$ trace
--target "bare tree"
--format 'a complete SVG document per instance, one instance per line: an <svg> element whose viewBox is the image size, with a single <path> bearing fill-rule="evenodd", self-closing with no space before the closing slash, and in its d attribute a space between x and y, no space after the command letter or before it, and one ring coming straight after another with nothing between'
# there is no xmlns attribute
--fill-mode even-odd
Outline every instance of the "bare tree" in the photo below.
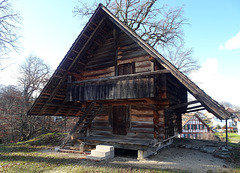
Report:
<svg viewBox="0 0 240 173"><path fill-rule="evenodd" d="M185 49L183 44L179 45L181 46L173 47L171 47L171 46L164 49L164 56L168 58L171 63L175 65L175 67L179 69L182 72L187 75L192 71L197 69L199 68L198 63L198 61L192 57L193 49Z"/></svg>
<svg viewBox="0 0 240 173"><path fill-rule="evenodd" d="M18 81L23 90L23 93L25 100L26 103L30 103L36 94L41 91L41 90L48 80L49 78L50 72L50 68L41 58L32 55L28 57L24 63L20 65Z"/></svg>
<svg viewBox="0 0 240 173"><path fill-rule="evenodd" d="M20 17L20 15L14 11L9 1L10 0L0 0L0 64L1 66L2 62L6 57L11 50L13 50L17 51L19 47L18 46L19 35L18 30L19 32L19 26L18 26L21 20Z"/></svg>
<svg viewBox="0 0 240 173"><path fill-rule="evenodd" d="M19 141L20 134L19 127L19 115L21 114L22 110L22 94L20 90L15 86L9 85L11 86L0 86L0 122L1 126L0 131L0 139L1 137L3 143L7 143L12 141L15 142Z"/></svg>
<svg viewBox="0 0 240 173"><path fill-rule="evenodd" d="M189 73L192 70L198 68L197 61L192 58L192 49L186 49L185 51L183 46L184 41L184 37L183 26L187 24L187 20L183 16L183 7L172 8L168 8L166 4L160 7L156 0L105 0L104 5L110 9L112 13L122 21L126 25L135 32L144 40L150 45L154 47L160 51L167 48L169 49L171 46L171 56L174 50L176 55L181 49L181 55L178 61L172 61L173 58L165 57L171 62L178 67L180 71ZM82 17L88 16L94 13L96 5L91 5L87 4L82 1L79 1L80 5L75 7L73 11L75 15ZM181 64L179 61L183 61ZM176 62L179 64L174 64ZM190 68L187 70L185 69ZM186 57L183 56L186 55Z"/></svg>
<svg viewBox="0 0 240 173"><path fill-rule="evenodd" d="M182 26L186 23L186 19L182 17L183 11L182 7L174 9L168 9L166 5L160 8L156 8L156 0L106 0L104 4L110 9L113 14L117 17L126 25L152 46L160 45L165 46L170 44L175 46L176 40L183 40L183 31ZM91 6L87 5L80 1L81 7L78 6L74 8L74 15L87 16L93 14L94 10Z"/></svg>
<svg viewBox="0 0 240 173"><path fill-rule="evenodd" d="M23 136L23 140L26 140L34 136L32 135L38 131L38 130L35 129L35 125L39 122L38 120L42 118L34 117L29 117L25 114L30 107L37 94L41 91L43 87L47 82L49 78L50 72L50 67L40 58L36 56L29 56L26 60L22 65L20 65L18 81L22 89L23 93L23 103L24 111L22 115L21 116L22 124L21 135Z"/></svg>

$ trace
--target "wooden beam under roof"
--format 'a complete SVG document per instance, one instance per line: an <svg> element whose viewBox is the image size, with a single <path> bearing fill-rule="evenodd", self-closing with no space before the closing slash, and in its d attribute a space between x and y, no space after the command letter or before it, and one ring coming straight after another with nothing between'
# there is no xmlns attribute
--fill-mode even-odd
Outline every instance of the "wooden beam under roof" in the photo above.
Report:
<svg viewBox="0 0 240 173"><path fill-rule="evenodd" d="M166 109L169 110L173 110L182 108L188 106L192 104L196 104L200 102L197 100L193 100L195 101L186 102L188 103L183 103L171 106Z"/></svg>
<svg viewBox="0 0 240 173"><path fill-rule="evenodd" d="M104 16L100 22L91 35L80 51L76 57L72 62L70 66L68 67L66 71L71 71L69 70L73 68L75 64L78 64L75 62L79 61L80 55L89 47L91 42L97 35L103 27L105 23L106 18ZM58 85L57 85L48 99L47 102L51 102L58 90L61 86L68 74L66 73L65 73L62 78L59 82ZM43 106L39 112L39 116L40 115L45 111L46 107L46 105L43 105ZM54 74L53 77L55 76Z"/></svg>

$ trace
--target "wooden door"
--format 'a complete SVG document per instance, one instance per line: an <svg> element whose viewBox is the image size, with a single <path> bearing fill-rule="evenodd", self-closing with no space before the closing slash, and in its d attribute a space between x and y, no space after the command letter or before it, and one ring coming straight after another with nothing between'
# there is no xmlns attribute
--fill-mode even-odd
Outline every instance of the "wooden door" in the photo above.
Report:
<svg viewBox="0 0 240 173"><path fill-rule="evenodd" d="M128 122L128 118L126 117L128 117L127 106L116 106L112 107L112 122L113 134L120 135L126 135L127 133Z"/></svg>

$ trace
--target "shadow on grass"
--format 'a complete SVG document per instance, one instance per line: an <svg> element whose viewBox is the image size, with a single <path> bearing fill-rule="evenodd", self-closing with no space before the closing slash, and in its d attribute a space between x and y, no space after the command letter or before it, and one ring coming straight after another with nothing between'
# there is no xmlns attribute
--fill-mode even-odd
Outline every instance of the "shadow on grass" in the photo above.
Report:
<svg viewBox="0 0 240 173"><path fill-rule="evenodd" d="M24 156L14 155L1 155L0 153L0 161L19 161L28 163L35 162L45 162L49 164L57 164L66 165L71 164L71 165L75 164L79 164L81 162L85 163L83 159L78 159L60 158L55 158L47 156L46 157L42 156L39 156L34 154L33 156L29 155ZM93 162L92 162L94 166L97 163Z"/></svg>
<svg viewBox="0 0 240 173"><path fill-rule="evenodd" d="M0 145L0 153L16 152L20 151L23 152L30 152L37 151L38 149L33 147L21 145L12 144L14 145L9 144L7 145Z"/></svg>
<svg viewBox="0 0 240 173"><path fill-rule="evenodd" d="M119 165L113 166L115 165L109 165L108 162L100 161L102 162L91 161L83 159L55 158L47 156L45 156L47 157L34 155L35 156L19 156L15 155L11 156L0 155L0 162L5 163L11 166L14 165L14 167L10 168L11 169L7 171L14 172L38 172L55 171L59 169L64 172L66 171L75 172L130 172L128 173L137 172L147 172L172 173L179 172L179 171L156 169L158 168L151 169L128 166L119 167ZM21 163L20 165L16 165L16 163ZM1 169L0 167L0 171L1 173Z"/></svg>

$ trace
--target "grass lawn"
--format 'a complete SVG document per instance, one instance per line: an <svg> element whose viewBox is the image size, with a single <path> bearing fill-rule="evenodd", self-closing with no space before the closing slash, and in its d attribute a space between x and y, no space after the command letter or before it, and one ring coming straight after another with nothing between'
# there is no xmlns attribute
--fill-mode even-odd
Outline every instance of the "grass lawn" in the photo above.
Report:
<svg viewBox="0 0 240 173"><path fill-rule="evenodd" d="M56 146L63 137L65 135L56 133L42 135L32 140L15 144L4 145L0 145L0 172L12 172L10 173L28 172L32 173L37 172L55 172L69 172L73 173L78 172L89 172L96 173L105 172L110 173L114 172L119 173L137 173L141 172L152 173L165 173L180 172L182 171L148 169L134 168L115 166L108 165L108 162L103 161L101 162L91 161L78 158L77 160L74 155L72 158L58 154L50 154L42 152L39 152L40 149L53 148L54 144ZM230 143L233 148L232 153L233 162L239 166L230 172L235 172L240 173L240 148L240 144L236 144Z"/></svg>
<svg viewBox="0 0 240 173"><path fill-rule="evenodd" d="M240 142L240 135L239 135L236 133L228 133L228 141L232 143L236 143ZM224 142L226 138L226 133L225 132L223 133L215 133L219 138L220 136L220 140L221 138Z"/></svg>
<svg viewBox="0 0 240 173"><path fill-rule="evenodd" d="M104 172L109 172L107 173L115 172L119 173L126 172L133 173L138 172L155 173L169 173L175 171L161 170L144 169L132 168L128 168L110 167L106 165L104 167L103 162L87 161L83 159L71 159L57 155L53 155L49 156L48 154L42 152L38 152L39 149L43 149L43 147L35 147L27 145L19 145L13 144L15 145L0 145L0 172L29 172L74 172L99 172L97 173Z"/></svg>

